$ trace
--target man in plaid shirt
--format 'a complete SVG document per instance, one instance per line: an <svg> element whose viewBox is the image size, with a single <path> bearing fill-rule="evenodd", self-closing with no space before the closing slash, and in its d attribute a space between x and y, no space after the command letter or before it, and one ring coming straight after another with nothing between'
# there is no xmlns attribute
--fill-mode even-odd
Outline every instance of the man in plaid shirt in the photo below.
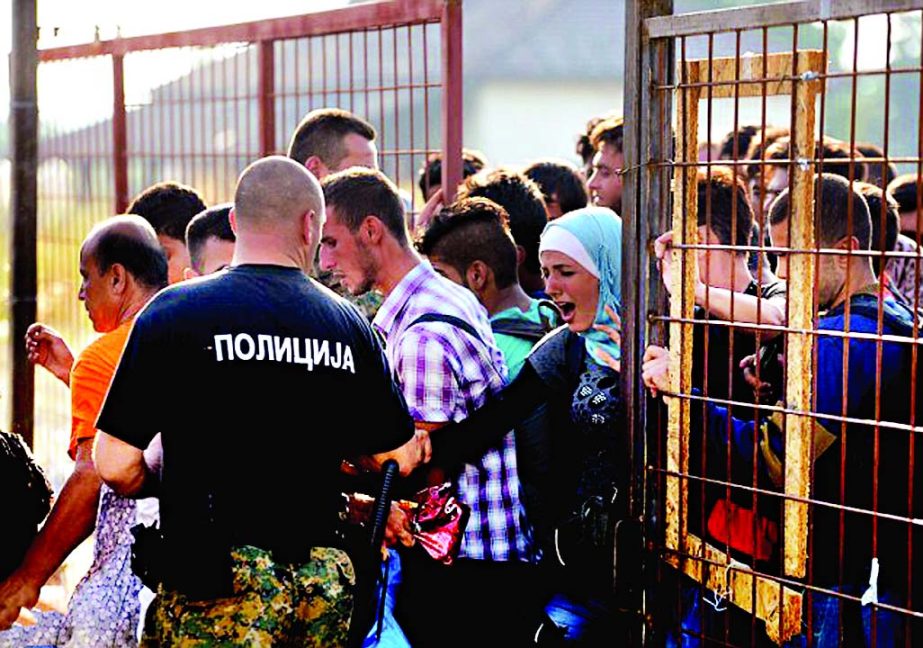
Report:
<svg viewBox="0 0 923 648"><path fill-rule="evenodd" d="M463 420L506 383L506 366L492 334L487 314L472 293L438 275L410 246L403 206L396 188L380 171L355 168L325 178L323 183L328 215L322 235L321 267L333 271L352 294L361 294L377 287L386 297L372 324L385 337L386 353L418 428L434 429L449 422ZM474 637L496 636L514 626L520 614L514 609L525 600L521 592L531 577L536 557L522 505L513 433L507 434L501 446L488 450L476 464L463 466L454 478L459 499L471 507L471 516L464 534L459 563L447 568L408 552L402 562L405 583L397 602L397 616L414 646L466 644ZM451 627L447 638L446 613L459 613L466 628ZM434 314L456 318L453 322L419 320Z"/></svg>

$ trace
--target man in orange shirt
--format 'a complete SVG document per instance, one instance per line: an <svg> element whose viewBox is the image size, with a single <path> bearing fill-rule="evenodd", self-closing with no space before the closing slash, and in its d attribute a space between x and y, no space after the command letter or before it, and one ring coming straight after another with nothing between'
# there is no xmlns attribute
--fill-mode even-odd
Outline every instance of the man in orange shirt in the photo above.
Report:
<svg viewBox="0 0 923 648"><path fill-rule="evenodd" d="M27 552L21 565L0 585L0 628L9 628L21 610L36 605L40 589L73 549L98 527L94 564L76 589L64 618L54 622L53 636L74 639L77 646L84 640L119 645L133 641L137 624L139 582L123 582L115 588L115 580L135 579L129 572L120 577L106 571L114 555L131 549L126 519L132 516L117 499L135 506L104 488L101 507L101 481L92 459L92 441L96 434L96 419L135 316L158 291L167 285L167 261L153 228L139 216L116 216L96 226L84 241L80 254L81 284L79 294L96 331L104 334L80 353L66 381L70 354L63 342L49 342L41 328L29 330L36 342L29 345L31 360L43 365L72 387L72 427L69 453L76 466L62 489L45 524ZM127 593L136 599L116 607L120 619L103 618L108 596L123 596ZM43 632L39 626L28 631ZM41 639L45 634L28 638ZM0 643L8 637L0 635Z"/></svg>

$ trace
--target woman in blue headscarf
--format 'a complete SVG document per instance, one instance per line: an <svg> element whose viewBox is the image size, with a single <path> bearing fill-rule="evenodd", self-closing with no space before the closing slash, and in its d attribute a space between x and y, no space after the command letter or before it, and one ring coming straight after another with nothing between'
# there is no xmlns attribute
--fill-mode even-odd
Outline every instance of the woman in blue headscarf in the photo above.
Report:
<svg viewBox="0 0 923 648"><path fill-rule="evenodd" d="M542 234L539 251L547 295L558 305L565 325L552 332L536 345L516 379L496 398L465 420L432 432L433 460L443 465L474 460L515 428L520 479L528 493L526 514L543 551L543 573L545 614L537 626L536 641L610 645L616 631L612 587L614 530L617 522L627 517L629 455L627 438L619 426L621 409L618 374L620 351L618 344L621 268L621 219L609 209L588 206L548 223ZM539 418L533 414L545 404L548 410Z"/></svg>

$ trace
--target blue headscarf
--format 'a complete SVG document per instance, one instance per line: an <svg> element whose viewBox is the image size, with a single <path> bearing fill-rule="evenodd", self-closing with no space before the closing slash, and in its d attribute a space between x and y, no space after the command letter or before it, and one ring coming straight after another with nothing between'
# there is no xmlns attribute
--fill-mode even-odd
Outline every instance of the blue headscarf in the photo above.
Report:
<svg viewBox="0 0 923 648"><path fill-rule="evenodd" d="M540 250L555 250L569 255L595 276L598 272L599 294L595 324L603 324L615 327L615 323L605 310L605 306L609 304L619 315L621 306L621 276L622 220L615 212L607 208L594 206L576 210L548 223L543 231ZM610 339L605 332L591 328L579 333L585 340L589 357L599 364L606 366L597 356L597 350L603 349L616 359L621 359L620 347ZM552 243L555 228L561 228L573 236L582 247L582 251L562 249Z"/></svg>

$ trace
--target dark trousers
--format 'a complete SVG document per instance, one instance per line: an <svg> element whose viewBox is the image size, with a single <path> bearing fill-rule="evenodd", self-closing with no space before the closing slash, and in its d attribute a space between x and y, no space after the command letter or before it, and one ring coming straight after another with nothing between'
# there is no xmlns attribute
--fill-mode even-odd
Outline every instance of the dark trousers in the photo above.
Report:
<svg viewBox="0 0 923 648"><path fill-rule="evenodd" d="M493 562L461 559L449 567L437 563L418 548L402 553L403 584L396 600L395 617L414 648L426 648L430 646L512 646L529 645L542 619L542 608L548 594L536 566L521 562Z"/></svg>

